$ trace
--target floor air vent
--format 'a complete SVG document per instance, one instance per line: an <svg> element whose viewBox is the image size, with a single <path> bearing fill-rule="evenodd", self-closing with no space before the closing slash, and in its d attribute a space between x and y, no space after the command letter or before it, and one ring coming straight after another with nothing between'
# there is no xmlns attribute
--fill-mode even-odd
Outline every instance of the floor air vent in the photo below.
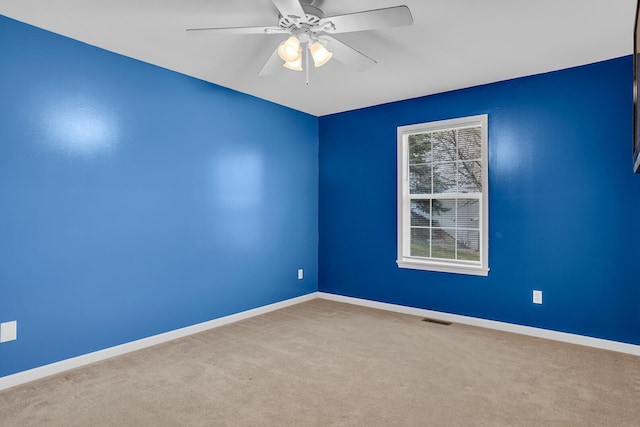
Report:
<svg viewBox="0 0 640 427"><path fill-rule="evenodd" d="M423 318L422 321L427 322L443 325L445 325L447 326L452 324L452 322L441 320L429 318Z"/></svg>

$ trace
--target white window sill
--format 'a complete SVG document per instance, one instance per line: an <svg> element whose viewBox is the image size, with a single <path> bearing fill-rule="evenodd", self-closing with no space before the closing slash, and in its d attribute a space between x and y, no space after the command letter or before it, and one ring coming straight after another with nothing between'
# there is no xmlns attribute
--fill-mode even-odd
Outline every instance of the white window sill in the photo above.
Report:
<svg viewBox="0 0 640 427"><path fill-rule="evenodd" d="M454 265L451 264L409 260L398 260L397 264L399 268L416 269L421 270L441 272L463 274L481 276L488 276L489 268L477 266L461 265L460 264Z"/></svg>

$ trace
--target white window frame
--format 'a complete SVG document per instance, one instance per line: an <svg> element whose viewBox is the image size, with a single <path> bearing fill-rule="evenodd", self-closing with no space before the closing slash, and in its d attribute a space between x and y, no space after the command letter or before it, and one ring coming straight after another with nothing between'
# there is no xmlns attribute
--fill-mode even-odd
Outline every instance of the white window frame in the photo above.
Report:
<svg viewBox="0 0 640 427"><path fill-rule="evenodd" d="M489 223L488 206L489 197L488 190L488 114L397 127L397 263L400 268L404 268L483 276L487 276L489 271L488 257L489 253L488 248ZM409 185L409 135L474 126L481 125L481 157L482 193L436 193L427 197L411 195ZM478 198L480 202L480 223L479 240L480 262L472 262L456 260L445 260L426 257L410 256L411 199L428 198L428 199L445 198Z"/></svg>

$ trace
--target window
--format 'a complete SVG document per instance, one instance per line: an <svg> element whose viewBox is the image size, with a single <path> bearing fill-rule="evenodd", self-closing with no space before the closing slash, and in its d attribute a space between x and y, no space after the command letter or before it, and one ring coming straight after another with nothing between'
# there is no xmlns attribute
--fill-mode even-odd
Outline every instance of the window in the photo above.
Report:
<svg viewBox="0 0 640 427"><path fill-rule="evenodd" d="M478 275L488 275L488 229L487 114L463 118L398 127L398 267L407 268Z"/></svg>

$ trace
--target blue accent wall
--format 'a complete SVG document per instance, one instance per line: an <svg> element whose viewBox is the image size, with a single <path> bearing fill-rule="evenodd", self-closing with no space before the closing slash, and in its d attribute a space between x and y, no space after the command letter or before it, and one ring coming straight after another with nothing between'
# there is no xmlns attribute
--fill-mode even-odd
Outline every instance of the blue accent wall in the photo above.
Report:
<svg viewBox="0 0 640 427"><path fill-rule="evenodd" d="M318 118L115 54L0 16L0 322L18 320L18 340L0 344L0 376L6 375L316 291L317 287L318 208ZM297 280L297 268L305 268L304 281Z"/></svg>
<svg viewBox="0 0 640 427"><path fill-rule="evenodd" d="M632 125L632 62L630 56L585 66L348 112L320 118L319 275L320 291L537 327L636 344L640 344L640 283L638 278L640 198L640 176L632 174L631 149ZM489 277L482 277L400 269L396 265L396 130L398 126L485 113L489 114ZM532 290L543 290L543 305L532 304Z"/></svg>

